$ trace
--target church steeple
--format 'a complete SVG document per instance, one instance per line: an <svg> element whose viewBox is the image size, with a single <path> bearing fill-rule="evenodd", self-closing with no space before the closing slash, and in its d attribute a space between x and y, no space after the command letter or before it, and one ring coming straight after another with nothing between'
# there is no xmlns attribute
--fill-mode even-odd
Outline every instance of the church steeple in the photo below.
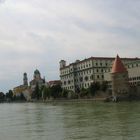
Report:
<svg viewBox="0 0 140 140"><path fill-rule="evenodd" d="M39 70L36 69L34 72L34 79L41 79L41 75L39 71Z"/></svg>
<svg viewBox="0 0 140 140"><path fill-rule="evenodd" d="M28 86L28 82L27 73L24 73L23 76L23 85Z"/></svg>

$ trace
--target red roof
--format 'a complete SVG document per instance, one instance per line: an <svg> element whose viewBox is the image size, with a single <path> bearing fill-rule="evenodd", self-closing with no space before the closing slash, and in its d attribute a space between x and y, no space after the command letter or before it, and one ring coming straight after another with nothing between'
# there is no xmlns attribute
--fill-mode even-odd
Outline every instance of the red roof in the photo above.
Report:
<svg viewBox="0 0 140 140"><path fill-rule="evenodd" d="M61 84L61 81L59 80L55 80L53 81L49 81L48 84L50 85L54 85Z"/></svg>
<svg viewBox="0 0 140 140"><path fill-rule="evenodd" d="M117 54L117 56L113 64L112 68L112 72L110 73L120 73L127 72L127 70L121 60L119 56Z"/></svg>

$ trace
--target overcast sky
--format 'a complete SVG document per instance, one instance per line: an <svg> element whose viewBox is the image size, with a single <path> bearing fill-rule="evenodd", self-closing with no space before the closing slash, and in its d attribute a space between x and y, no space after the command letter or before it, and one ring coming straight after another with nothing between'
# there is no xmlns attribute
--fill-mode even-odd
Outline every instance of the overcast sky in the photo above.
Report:
<svg viewBox="0 0 140 140"><path fill-rule="evenodd" d="M111 56L115 57L117 53L122 57L140 57L140 0L0 0L0 90L5 92L15 86L22 84L22 74L27 71L29 79L31 81L35 69L39 69L42 75L46 77L46 80L50 80L59 79L59 61L64 58L69 64L77 59L82 59L94 56Z"/></svg>

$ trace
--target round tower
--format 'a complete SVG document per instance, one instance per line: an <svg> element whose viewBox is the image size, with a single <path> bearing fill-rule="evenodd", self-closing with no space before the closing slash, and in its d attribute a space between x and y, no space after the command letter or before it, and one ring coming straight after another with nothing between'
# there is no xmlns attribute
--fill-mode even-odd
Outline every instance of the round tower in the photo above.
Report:
<svg viewBox="0 0 140 140"><path fill-rule="evenodd" d="M112 79L112 93L115 101L116 101L118 97L123 98L128 97L129 89L128 73L127 69L125 67L118 55L117 56L113 64L112 69L111 75Z"/></svg>
<svg viewBox="0 0 140 140"><path fill-rule="evenodd" d="M24 73L23 76L23 85L28 86L28 80L27 73Z"/></svg>
<svg viewBox="0 0 140 140"><path fill-rule="evenodd" d="M65 60L61 60L60 63L60 69L65 67L66 65L66 61Z"/></svg>

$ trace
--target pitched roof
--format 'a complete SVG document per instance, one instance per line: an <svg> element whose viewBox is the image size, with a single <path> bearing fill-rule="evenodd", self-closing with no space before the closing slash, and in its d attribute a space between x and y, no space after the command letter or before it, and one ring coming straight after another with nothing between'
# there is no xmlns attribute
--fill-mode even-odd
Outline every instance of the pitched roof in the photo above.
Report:
<svg viewBox="0 0 140 140"><path fill-rule="evenodd" d="M127 70L121 60L119 56L117 54L117 56L113 64L112 68L112 72L110 73L120 73L127 72Z"/></svg>

